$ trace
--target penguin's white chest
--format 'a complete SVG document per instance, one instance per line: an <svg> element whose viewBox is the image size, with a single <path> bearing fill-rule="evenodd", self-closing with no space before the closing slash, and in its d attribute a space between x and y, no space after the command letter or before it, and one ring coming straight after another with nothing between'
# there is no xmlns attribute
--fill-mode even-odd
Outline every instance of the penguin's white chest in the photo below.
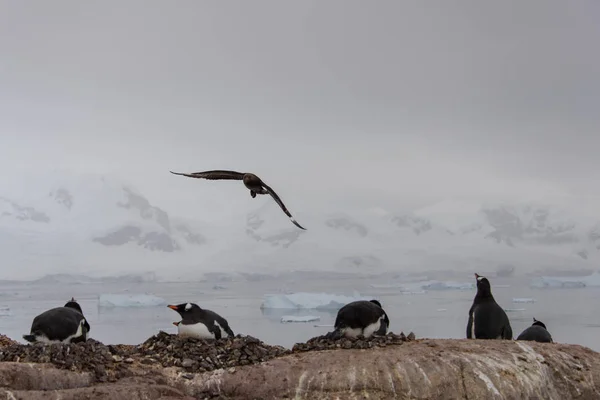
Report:
<svg viewBox="0 0 600 400"><path fill-rule="evenodd" d="M472 316L471 333L471 337L474 339L476 339L475 328L475 311L473 311Z"/></svg>
<svg viewBox="0 0 600 400"><path fill-rule="evenodd" d="M200 323L185 325L181 322L178 326L178 335L198 338L205 339L209 338L210 339L214 339L214 334L208 330L208 328L204 323Z"/></svg>
<svg viewBox="0 0 600 400"><path fill-rule="evenodd" d="M382 317L375 322L368 325L363 328L348 328L342 329L342 333L349 338L355 338L362 334L366 338L370 337L376 332L380 329L382 322L383 324Z"/></svg>
<svg viewBox="0 0 600 400"><path fill-rule="evenodd" d="M363 337L367 338L371 337L374 333L380 329L382 321L382 319L381 318L376 321L376 322L369 325L364 328L363 333Z"/></svg>

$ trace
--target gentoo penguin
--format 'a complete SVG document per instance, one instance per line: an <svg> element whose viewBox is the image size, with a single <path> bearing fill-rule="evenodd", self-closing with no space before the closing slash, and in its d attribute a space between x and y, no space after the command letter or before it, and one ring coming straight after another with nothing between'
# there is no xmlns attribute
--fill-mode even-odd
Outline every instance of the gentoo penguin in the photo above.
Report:
<svg viewBox="0 0 600 400"><path fill-rule="evenodd" d="M252 173L243 173L234 171L222 170L211 170L209 171L191 173L182 173L170 171L172 174L195 178L213 180L242 180L245 186L250 190L250 194L252 198L255 198L257 194L263 195L268 194L273 198L283 211L298 228L305 230L293 217L275 191L270 187L256 175Z"/></svg>
<svg viewBox="0 0 600 400"><path fill-rule="evenodd" d="M477 284L477 292L470 310L466 332L468 339L505 339L512 340L512 329L507 315L503 309L497 304L491 292L491 287L488 279L475 273Z"/></svg>
<svg viewBox="0 0 600 400"><path fill-rule="evenodd" d="M183 319L179 322L172 323L178 327L178 334L181 336L187 336L205 339L220 339L226 336L233 337L235 336L225 319L216 313L210 310L200 308L197 304L191 303L184 303L176 305L168 305L168 307L178 312Z"/></svg>
<svg viewBox="0 0 600 400"><path fill-rule="evenodd" d="M62 307L59 307L48 310L37 316L33 320L29 335L23 335L24 339L31 343L38 342L51 342L74 343L83 342L87 340L87 335L91 328L85 317L79 304L73 298Z"/></svg>
<svg viewBox="0 0 600 400"><path fill-rule="evenodd" d="M361 335L366 339L373 335L385 335L389 327L390 320L382 307L380 302L376 300L362 300L352 302L345 305L338 311L334 326L335 330L331 333L331 338L338 338L344 336L350 338L355 338Z"/></svg>
<svg viewBox="0 0 600 400"><path fill-rule="evenodd" d="M516 340L520 340L542 342L551 343L553 342L551 334L548 331L544 323L533 318L533 324L527 328L518 336Z"/></svg>

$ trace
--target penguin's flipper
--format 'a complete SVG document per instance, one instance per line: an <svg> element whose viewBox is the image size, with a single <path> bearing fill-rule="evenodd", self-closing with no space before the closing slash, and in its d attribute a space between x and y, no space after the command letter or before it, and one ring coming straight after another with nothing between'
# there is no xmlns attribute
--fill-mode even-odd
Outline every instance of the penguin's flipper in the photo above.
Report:
<svg viewBox="0 0 600 400"><path fill-rule="evenodd" d="M221 339L222 335L221 334L221 329L219 325L217 324L213 324L210 329L210 332L213 333L215 339Z"/></svg>
<svg viewBox="0 0 600 400"><path fill-rule="evenodd" d="M466 338L469 339L474 339L476 338L472 337L473 328L472 326L474 322L473 319L473 314L472 310L469 314L468 321L466 329Z"/></svg>
<svg viewBox="0 0 600 400"><path fill-rule="evenodd" d="M230 337L234 337L235 335L228 323L225 319L219 316L217 316L216 320L219 325Z"/></svg>

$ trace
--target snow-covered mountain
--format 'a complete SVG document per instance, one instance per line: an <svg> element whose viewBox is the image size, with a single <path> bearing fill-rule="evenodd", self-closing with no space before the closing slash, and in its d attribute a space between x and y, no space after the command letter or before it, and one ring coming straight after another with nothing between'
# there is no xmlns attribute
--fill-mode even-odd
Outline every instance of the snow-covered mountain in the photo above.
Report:
<svg viewBox="0 0 600 400"><path fill-rule="evenodd" d="M294 217L309 230L303 231L294 227L269 196L249 197L246 219L234 214L217 225L179 217L155 204L132 186L116 178L97 175L74 176L66 174L25 184L0 186L0 250L3 260L0 279L36 278L51 273L72 273L96 276L146 272L156 273L160 278L187 279L211 272L247 272L272 273L296 270L311 270L375 274L394 271L405 272L432 270L511 274L519 274L541 269L597 269L600 258L600 217L579 207L522 202L492 204L474 201L450 200L408 213L396 213L382 209L360 210L308 210L295 206Z"/></svg>
<svg viewBox="0 0 600 400"><path fill-rule="evenodd" d="M38 180L29 184L0 188L0 250L3 259L2 278L7 279L24 276L35 277L44 271L78 273L112 273L132 271L138 272L159 267L165 263L187 263L194 254L204 252L208 241L197 223L174 217L159 207L154 205L128 184L96 175L75 176L62 175L52 180Z"/></svg>

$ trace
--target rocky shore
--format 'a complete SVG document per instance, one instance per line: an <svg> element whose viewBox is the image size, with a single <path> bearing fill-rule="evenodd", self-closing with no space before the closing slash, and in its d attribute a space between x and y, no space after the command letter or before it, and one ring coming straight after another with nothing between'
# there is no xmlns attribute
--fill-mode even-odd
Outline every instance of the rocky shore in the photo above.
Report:
<svg viewBox="0 0 600 400"><path fill-rule="evenodd" d="M0 334L0 398L21 399L125 399L282 399L287 398L320 399L341 398L398 399L562 399L567 398L600 399L600 354L581 346L508 341L416 339L414 335L394 334L368 339L348 339L332 340L322 336L297 344L291 349L269 345L254 337L238 335L234 338L209 341L180 337L160 332L139 345L105 345L94 340L79 344L22 345Z"/></svg>

